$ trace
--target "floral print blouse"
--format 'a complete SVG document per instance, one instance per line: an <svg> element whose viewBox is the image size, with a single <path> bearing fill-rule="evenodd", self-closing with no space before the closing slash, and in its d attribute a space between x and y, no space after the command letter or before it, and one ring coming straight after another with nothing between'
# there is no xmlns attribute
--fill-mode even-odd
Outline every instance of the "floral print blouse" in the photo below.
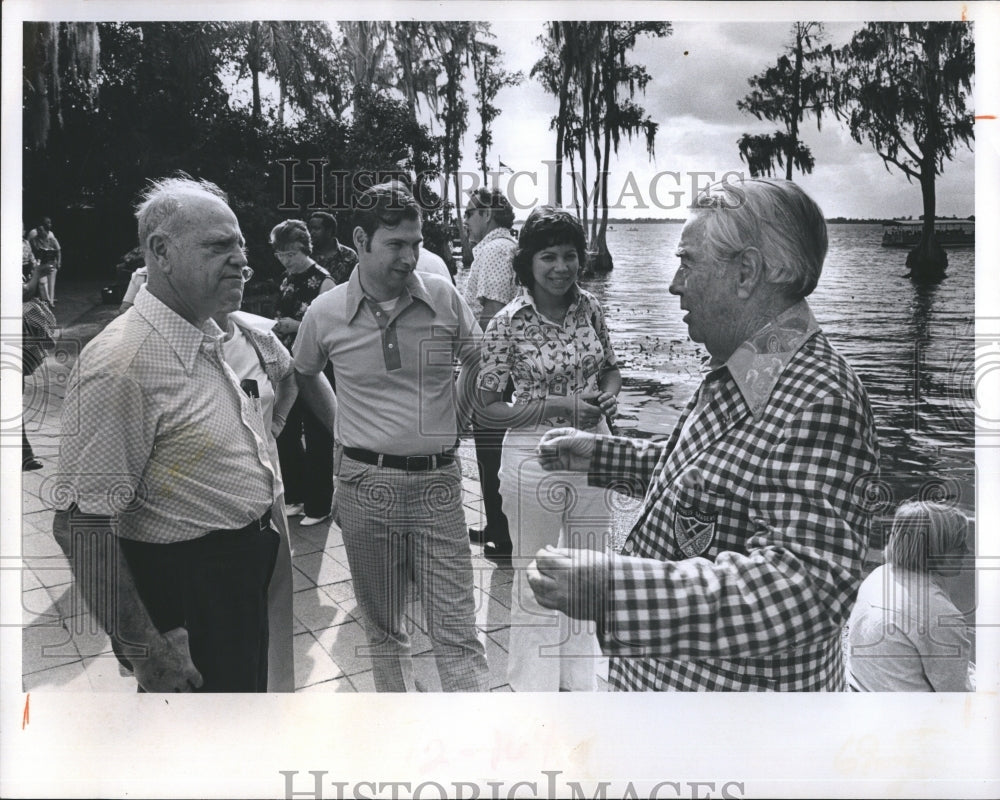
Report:
<svg viewBox="0 0 1000 800"><path fill-rule="evenodd" d="M331 277L327 271L314 262L305 270L298 273L286 272L279 286L279 292L275 312L276 318L286 317L301 321L310 304L320 292L323 282ZM290 349L295 339L295 333L277 335L284 345Z"/></svg>
<svg viewBox="0 0 1000 800"><path fill-rule="evenodd" d="M476 383L482 390L502 392L510 376L515 386L514 402L518 405L552 396L562 396L599 391L598 380L602 371L617 365L603 311L597 298L576 286L573 299L561 326L538 312L530 292L524 291L498 312L488 325L483 341L481 370ZM553 417L543 421L544 425L558 426L572 424L568 418Z"/></svg>

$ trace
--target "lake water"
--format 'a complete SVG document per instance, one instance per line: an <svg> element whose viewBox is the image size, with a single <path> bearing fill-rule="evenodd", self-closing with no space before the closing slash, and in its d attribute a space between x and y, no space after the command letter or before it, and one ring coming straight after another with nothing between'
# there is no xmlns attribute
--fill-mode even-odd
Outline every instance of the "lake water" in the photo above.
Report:
<svg viewBox="0 0 1000 800"><path fill-rule="evenodd" d="M974 249L949 249L948 277L936 287L917 287L903 276L906 251L880 247L881 225L830 225L830 246L819 285L809 300L815 316L835 347L850 361L868 391L880 438L882 479L881 496L888 507L910 496L955 498L965 512L974 515ZM607 236L615 267L611 273L582 282L604 305L624 380L617 425L620 434L659 438L668 435L699 382L705 351L688 338L677 298L666 291L679 262L673 254L683 225L668 223L633 225L615 223Z"/></svg>

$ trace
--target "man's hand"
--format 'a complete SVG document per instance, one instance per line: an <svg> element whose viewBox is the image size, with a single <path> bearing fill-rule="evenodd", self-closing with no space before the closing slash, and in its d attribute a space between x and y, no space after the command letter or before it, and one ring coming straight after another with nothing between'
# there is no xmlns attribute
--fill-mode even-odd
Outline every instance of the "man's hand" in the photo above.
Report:
<svg viewBox="0 0 1000 800"><path fill-rule="evenodd" d="M203 685L203 678L193 663L190 654L187 629L178 627L160 636L156 636L149 644L149 651L146 657L131 659L135 677L144 690L151 693L164 692L190 692Z"/></svg>
<svg viewBox="0 0 1000 800"><path fill-rule="evenodd" d="M539 604L546 608L558 610L570 617L587 620L599 620L603 613L608 569L608 556L602 552L584 549L569 549L547 546L537 552L535 560L528 566L527 576L529 584Z"/></svg>
<svg viewBox="0 0 1000 800"><path fill-rule="evenodd" d="M585 472L589 471L595 447L596 436L573 428L554 428L543 435L537 448L540 463L544 469L552 471L572 471Z"/></svg>
<svg viewBox="0 0 1000 800"><path fill-rule="evenodd" d="M283 335L288 335L297 333L301 322L290 317L279 317L272 329L276 334Z"/></svg>

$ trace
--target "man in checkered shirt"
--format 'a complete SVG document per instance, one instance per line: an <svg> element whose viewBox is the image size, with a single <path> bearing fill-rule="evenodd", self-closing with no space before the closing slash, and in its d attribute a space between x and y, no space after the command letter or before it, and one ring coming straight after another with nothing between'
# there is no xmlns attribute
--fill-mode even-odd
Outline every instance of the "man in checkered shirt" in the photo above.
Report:
<svg viewBox="0 0 1000 800"><path fill-rule="evenodd" d="M817 326L805 299L817 285L827 248L826 225L820 208L794 183L773 179L717 184L697 200L676 249L681 262L669 291L679 297L691 338L705 346L711 357L704 379L666 443L593 436L568 428L550 431L539 445L540 459L546 468L588 470L590 482L629 491L646 490L642 511L619 556L547 548L539 552L529 579L541 605L597 621L602 648L611 658L610 683L617 690L841 691L845 686L840 637L859 585L870 521L864 505L866 483L877 474L878 449L874 422L863 385Z"/></svg>

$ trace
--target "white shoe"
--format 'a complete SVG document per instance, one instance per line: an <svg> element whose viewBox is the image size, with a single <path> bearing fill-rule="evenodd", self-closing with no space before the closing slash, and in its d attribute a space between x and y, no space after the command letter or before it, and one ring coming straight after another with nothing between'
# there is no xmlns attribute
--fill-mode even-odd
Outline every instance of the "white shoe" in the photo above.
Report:
<svg viewBox="0 0 1000 800"><path fill-rule="evenodd" d="M313 526L321 523L329 519L329 515L321 518L315 518L308 516L304 516L299 522L300 527L304 527Z"/></svg>
<svg viewBox="0 0 1000 800"><path fill-rule="evenodd" d="M304 506L301 502L296 504L286 506L286 517L300 516L304 514Z"/></svg>

